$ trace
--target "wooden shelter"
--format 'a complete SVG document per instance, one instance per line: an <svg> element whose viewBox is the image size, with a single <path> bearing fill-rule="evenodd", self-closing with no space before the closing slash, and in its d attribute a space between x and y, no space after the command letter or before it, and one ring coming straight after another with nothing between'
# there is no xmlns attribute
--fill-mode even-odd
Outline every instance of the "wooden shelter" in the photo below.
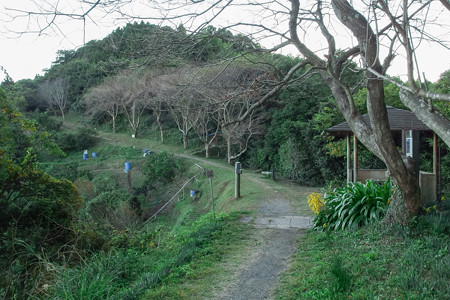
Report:
<svg viewBox="0 0 450 300"><path fill-rule="evenodd" d="M405 158L409 157L413 158L416 163L417 168L416 173L419 174L419 183L421 187L423 202L430 202L438 200L439 190L439 167L438 138L436 134L415 116L412 112L387 106L388 118L391 130L395 140L400 140L402 152ZM356 136L354 135L347 122L345 122L326 129L329 133L335 136L345 136L347 140L347 182L363 181L370 179L385 181L389 175L387 169L380 170L376 169L358 169L358 142ZM419 150L419 140L421 134L432 134L433 138L433 173L423 172L419 170L420 163ZM370 120L368 114L363 115L364 122L370 126ZM352 155L351 137L353 134L353 164L351 159Z"/></svg>

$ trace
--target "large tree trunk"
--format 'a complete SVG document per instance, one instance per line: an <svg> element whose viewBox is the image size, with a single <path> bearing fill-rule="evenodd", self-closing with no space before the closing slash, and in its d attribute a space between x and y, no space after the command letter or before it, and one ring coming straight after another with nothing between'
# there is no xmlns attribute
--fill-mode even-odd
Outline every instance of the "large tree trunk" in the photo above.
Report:
<svg viewBox="0 0 450 300"><path fill-rule="evenodd" d="M400 154L395 145L389 125L388 120L386 106L384 99L384 94L383 83L368 72L366 74L368 79L367 84L367 106L372 128L374 128L373 135L383 157L390 174L403 192L403 196L408 214L411 217L417 214L420 208L421 199L420 190L418 184L418 179L414 171L406 166ZM381 68L381 65L377 65Z"/></svg>
<svg viewBox="0 0 450 300"><path fill-rule="evenodd" d="M352 117L345 113L345 105L351 101L347 93L344 99L342 91L338 93L339 87L335 86L333 94L341 107L344 107L343 113L353 131L363 144L383 160L389 170L390 174L403 192L403 197L409 218L416 215L420 207L420 191L417 178L414 173L409 171L395 145L389 125L387 115L386 104L384 98L384 94L383 81L368 71L366 71L367 105L368 112L370 119L370 130L361 130L356 122L352 122ZM377 72L382 73L382 67L378 57L378 53L377 42L374 34L365 18L361 14L354 10L346 0L333 0L332 2L334 11L343 24L350 30L357 39L366 64L372 66ZM375 143L377 147L373 147L372 143Z"/></svg>

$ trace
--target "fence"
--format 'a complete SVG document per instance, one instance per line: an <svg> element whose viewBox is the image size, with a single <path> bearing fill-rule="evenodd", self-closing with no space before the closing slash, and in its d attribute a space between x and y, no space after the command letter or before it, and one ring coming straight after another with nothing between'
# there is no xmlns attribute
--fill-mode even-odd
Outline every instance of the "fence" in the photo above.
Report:
<svg viewBox="0 0 450 300"><path fill-rule="evenodd" d="M163 205L160 209L144 222L144 224L145 224L151 220L152 218L156 218L157 214L158 214L179 195L179 193L184 191L184 189L187 185L188 184L198 176L204 173L202 172L199 173L195 175L183 184L183 186Z"/></svg>

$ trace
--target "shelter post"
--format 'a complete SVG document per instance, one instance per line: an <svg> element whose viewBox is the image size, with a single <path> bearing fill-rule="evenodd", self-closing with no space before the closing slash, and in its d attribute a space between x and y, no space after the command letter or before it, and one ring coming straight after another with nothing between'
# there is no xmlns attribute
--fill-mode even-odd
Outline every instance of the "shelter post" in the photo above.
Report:
<svg viewBox="0 0 450 300"><path fill-rule="evenodd" d="M353 153L353 182L357 182L358 174L358 141L356 135L354 135L353 142L353 148L354 146Z"/></svg>
<svg viewBox="0 0 450 300"><path fill-rule="evenodd" d="M353 182L352 181L351 163L351 140L350 133L347 133L346 139L347 141L347 159L346 163L347 175L347 183Z"/></svg>

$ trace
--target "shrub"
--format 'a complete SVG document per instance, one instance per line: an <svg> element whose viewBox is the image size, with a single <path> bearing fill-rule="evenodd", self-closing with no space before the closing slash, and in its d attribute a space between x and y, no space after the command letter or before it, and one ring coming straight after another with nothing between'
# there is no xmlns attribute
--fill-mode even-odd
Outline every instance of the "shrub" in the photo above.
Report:
<svg viewBox="0 0 450 300"><path fill-rule="evenodd" d="M181 161L175 158L174 155L169 153L165 151L161 151L163 152L151 154L142 169L143 172L146 177L146 184L154 186L157 183L167 183L173 180L176 174L177 170L181 169Z"/></svg>
<svg viewBox="0 0 450 300"><path fill-rule="evenodd" d="M380 220L384 215L390 200L392 192L392 186L390 180L382 185L369 180L365 183L349 183L346 187L333 189L333 191L325 194L324 200L324 204L319 213L313 221L315 228L320 228L333 230L342 229L346 229L352 227L358 227L371 222Z"/></svg>
<svg viewBox="0 0 450 300"><path fill-rule="evenodd" d="M55 132L60 130L62 126L63 122L63 121L52 118L49 117L47 112L43 112L39 113L37 112L33 112L35 113L29 113L30 118L35 119L38 123L40 128L41 128L46 131Z"/></svg>
<svg viewBox="0 0 450 300"><path fill-rule="evenodd" d="M96 133L95 130L87 128L79 128L76 133L61 133L56 136L57 140L57 143L63 151L73 151L84 150L95 145L97 141L97 139L95 136Z"/></svg>
<svg viewBox="0 0 450 300"><path fill-rule="evenodd" d="M95 193L100 194L106 192L111 192L117 189L118 189L118 184L116 178L109 172L104 172L92 179L92 182L95 188Z"/></svg>

